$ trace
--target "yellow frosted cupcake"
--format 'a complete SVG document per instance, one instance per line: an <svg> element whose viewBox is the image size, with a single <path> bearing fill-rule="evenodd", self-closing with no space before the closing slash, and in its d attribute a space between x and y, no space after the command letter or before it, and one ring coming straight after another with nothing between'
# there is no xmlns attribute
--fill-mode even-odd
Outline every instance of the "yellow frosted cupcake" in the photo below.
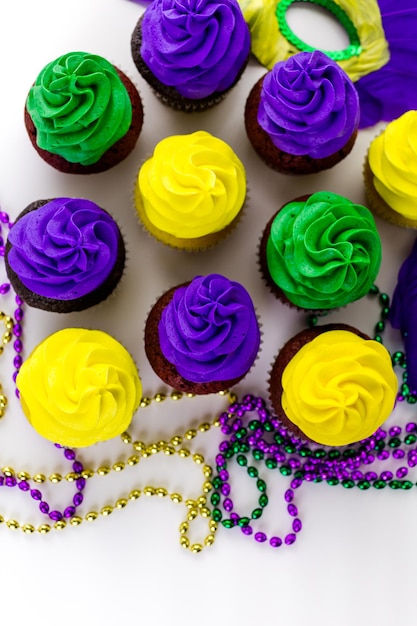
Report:
<svg viewBox="0 0 417 626"><path fill-rule="evenodd" d="M137 177L135 187L135 206L142 224L150 234L163 243L173 247L190 251L200 250L215 245L232 231L238 220L246 198L246 175L244 166L231 147L222 140L205 131L198 131L190 134L170 136L164 139L157 144L151 157L142 164Z"/></svg>
<svg viewBox="0 0 417 626"><path fill-rule="evenodd" d="M40 343L22 365L16 381L24 414L37 432L47 439L62 446L83 447L115 437L127 429L140 402L142 394L141 382L133 359L123 346L104 331L77 328L67 328L51 335Z"/></svg>
<svg viewBox="0 0 417 626"><path fill-rule="evenodd" d="M417 111L412 109L388 124L381 134L376 137L370 145L364 168L365 192L369 208L378 216L398 226L410 228L417 228Z"/></svg>
<svg viewBox="0 0 417 626"><path fill-rule="evenodd" d="M269 390L272 405L280 421L294 434L302 439L323 445L336 446L348 445L371 436L391 414L395 402L398 384L389 353L383 345L350 326L342 324L332 324L301 331L284 345L275 361L270 375Z"/></svg>

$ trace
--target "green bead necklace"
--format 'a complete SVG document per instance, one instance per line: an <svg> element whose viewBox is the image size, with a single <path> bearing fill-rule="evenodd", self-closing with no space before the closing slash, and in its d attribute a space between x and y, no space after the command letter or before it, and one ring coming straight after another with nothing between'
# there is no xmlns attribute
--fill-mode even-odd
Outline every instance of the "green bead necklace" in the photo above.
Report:
<svg viewBox="0 0 417 626"><path fill-rule="evenodd" d="M311 52L316 49L302 40L292 31L287 22L286 14L291 5L297 2L307 2L324 8L334 15L347 32L350 44L345 49L332 51L324 50L321 51L335 61L342 61L361 54L362 49L357 29L343 8L337 4L332 0L282 0L277 4L276 11L276 15L280 30L287 40L300 51Z"/></svg>

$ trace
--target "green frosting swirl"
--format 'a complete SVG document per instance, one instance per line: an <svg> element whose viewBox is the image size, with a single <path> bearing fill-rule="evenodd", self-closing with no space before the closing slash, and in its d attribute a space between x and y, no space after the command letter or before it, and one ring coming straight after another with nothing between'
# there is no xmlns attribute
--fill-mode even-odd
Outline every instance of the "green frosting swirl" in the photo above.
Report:
<svg viewBox="0 0 417 626"><path fill-rule="evenodd" d="M72 52L62 56L48 64L41 72L30 90L27 100L26 107L37 131L37 143L40 148L62 157L70 162L85 165L96 163L109 148L127 133L132 120L132 108L129 95L114 66L102 57L82 52Z"/></svg>
<svg viewBox="0 0 417 626"><path fill-rule="evenodd" d="M366 207L356 204L341 196L330 192L313 193L306 201L294 201L284 206L273 220L266 248L266 257L268 269L272 279L290 301L300 308L313 309L330 309L340 307L360 298L366 294L376 278L380 266L382 250L380 238L372 215Z"/></svg>

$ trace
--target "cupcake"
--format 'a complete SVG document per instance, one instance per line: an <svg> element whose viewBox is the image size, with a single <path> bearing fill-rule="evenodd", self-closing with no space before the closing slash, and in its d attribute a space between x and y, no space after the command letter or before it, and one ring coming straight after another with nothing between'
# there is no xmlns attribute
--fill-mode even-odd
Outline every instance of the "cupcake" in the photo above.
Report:
<svg viewBox="0 0 417 626"><path fill-rule="evenodd" d="M382 344L368 337L353 327L341 324L333 324L302 331L287 342L279 353L272 367L269 382L269 392L272 405L279 420L295 435L304 440L330 446L341 446L360 441L372 435L390 415L395 404L398 382L392 367L390 354Z"/></svg>
<svg viewBox="0 0 417 626"><path fill-rule="evenodd" d="M345 72L332 60L319 50L312 52L301 52L284 61L278 63L254 85L247 99L245 109L245 126L248 139L257 153L266 164L273 169L286 174L311 174L331 167L342 160L351 150L356 139L359 122L359 101L355 87Z"/></svg>
<svg viewBox="0 0 417 626"><path fill-rule="evenodd" d="M237 0L198 0L154 0L146 9L136 25L131 38L131 49L133 61L142 76L164 103L175 109L188 112L204 110L218 103L237 82L246 67L250 53L250 34Z"/></svg>
<svg viewBox="0 0 417 626"><path fill-rule="evenodd" d="M43 437L62 446L83 447L115 437L127 429L140 402L142 394L141 382L133 359L123 346L104 331L79 328L67 328L50 335L38 345L22 365L16 380L23 412L35 430Z"/></svg>
<svg viewBox="0 0 417 626"><path fill-rule="evenodd" d="M404 345L406 368L404 380L413 394L417 395L417 328L416 324L417 314L417 241L416 239L409 254L403 262L398 273L397 283L394 290L391 304L388 315L388 319L392 327L401 331L402 340Z"/></svg>
<svg viewBox="0 0 417 626"><path fill-rule="evenodd" d="M77 174L87 174L101 172L114 166L127 157L134 148L142 127L143 119L142 103L136 87L125 74L102 57L84 52L70 52L51 62L43 68L29 92L25 109L25 125L32 144L40 156L49 164L61 172Z"/></svg>
<svg viewBox="0 0 417 626"><path fill-rule="evenodd" d="M247 374L256 359L260 344L260 331L251 297L242 285L218 274L212 274L204 276L197 276L191 281L173 288L162 295L151 310L145 325L145 350L150 363L156 374L167 384L180 391L201 395L219 392L236 384Z"/></svg>
<svg viewBox="0 0 417 626"><path fill-rule="evenodd" d="M371 210L381 218L401 227L417 228L417 110L411 110L389 123L381 133L371 142L365 162L364 173L366 199Z"/></svg>
<svg viewBox="0 0 417 626"><path fill-rule="evenodd" d="M188 135L177 135L165 138L156 145L153 155L141 165L135 184L135 206L140 220L147 231L154 237L165 244L188 251L194 251L213 246L230 233L237 224L246 197L246 176L244 166L232 149L223 141L204 131L198 131Z"/></svg>
<svg viewBox="0 0 417 626"><path fill-rule="evenodd" d="M110 214L90 200L78 198L56 198L49 200L40 200L33 202L20 213L10 230L6 244L5 263L8 277L16 293L30 306L52 312L63 313L83 310L106 299L117 285L124 271L125 259L125 246L119 227Z"/></svg>
<svg viewBox="0 0 417 626"><path fill-rule="evenodd" d="M329 310L345 306L367 294L379 271L382 254L381 241L371 212L366 208L332 192L322 191L298 198L284 205L270 220L264 230L259 247L259 258L261 273L272 292L284 303L302 310L315 311Z"/></svg>

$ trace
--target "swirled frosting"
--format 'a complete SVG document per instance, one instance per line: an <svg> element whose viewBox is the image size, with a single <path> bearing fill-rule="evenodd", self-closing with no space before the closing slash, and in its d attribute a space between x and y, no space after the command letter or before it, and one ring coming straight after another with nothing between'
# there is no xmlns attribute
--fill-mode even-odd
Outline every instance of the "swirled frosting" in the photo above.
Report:
<svg viewBox="0 0 417 626"><path fill-rule="evenodd" d="M36 140L39 147L49 152L60 156L72 163L78 163L86 166L97 162L108 149L127 133L132 120L132 107L128 93L113 65L102 57L84 52L70 52L49 63L40 73L30 91L27 99L26 106L37 132Z"/></svg>
<svg viewBox="0 0 417 626"><path fill-rule="evenodd" d="M338 65L324 54L316 50L312 53L302 52L295 55L286 61L277 63L271 71L267 73L263 81L258 112L258 123L278 149L293 155L305 155L315 158L325 158L342 149L359 126L359 102L356 90L350 79Z"/></svg>
<svg viewBox="0 0 417 626"><path fill-rule="evenodd" d="M282 407L289 420L299 427L306 436L320 444L340 446L359 441L373 434L377 429L389 416L394 406L398 383L392 367L389 353L381 344L373 340L365 340L350 331L332 330L321 334L301 348L286 366L282 378L283 391L282 400Z"/></svg>
<svg viewBox="0 0 417 626"><path fill-rule="evenodd" d="M157 144L153 156L142 165L137 179L136 192L148 220L157 228L176 237L192 239L219 231L231 223L242 207L246 193L246 178L244 166L230 147L223 141L204 131L198 131L188 135L178 135L165 138Z"/></svg>
<svg viewBox="0 0 417 626"><path fill-rule="evenodd" d="M236 0L224 0L220 2L216 0L154 0L147 8L143 16L141 55L145 63L155 76L165 85L173 87L184 97L192 99L200 99L228 89L236 80L250 52L250 39L249 30Z"/></svg>
<svg viewBox="0 0 417 626"><path fill-rule="evenodd" d="M379 270L382 254L380 238L372 215L368 209L334 193L328 192L318 192L313 194L305 201L290 202L281 209L273 220L266 248L266 257L268 269L272 279L290 301L298 307L309 309L328 309L340 307L360 298L368 292Z"/></svg>
<svg viewBox="0 0 417 626"><path fill-rule="evenodd" d="M27 212L18 219L10 230L8 240L11 245L8 255L8 263L23 285L38 295L60 300L73 300L92 292L105 281L113 269L117 260L121 236L117 224L108 213L89 200L77 198L55 198L37 209Z"/></svg>
<svg viewBox="0 0 417 626"><path fill-rule="evenodd" d="M417 241L416 239L411 251L402 264L398 273L397 283L393 295L391 305L389 311L389 320L392 327L401 330L405 351L407 367L407 383L412 391L417 392L417 328L416 324L417 314Z"/></svg>
<svg viewBox="0 0 417 626"><path fill-rule="evenodd" d="M241 377L250 369L257 355L260 343L260 333L253 304L249 294L242 285L216 273L205 276L197 276L188 285L178 288L168 306L163 310L158 330L161 350L166 359L174 365L180 375L188 381L199 383L218 381L226 381Z"/></svg>
<svg viewBox="0 0 417 626"><path fill-rule="evenodd" d="M408 219L417 220L417 110L407 112L387 125L384 131L373 140L369 148L368 159L369 165L373 175L373 182L376 190L390 208Z"/></svg>
<svg viewBox="0 0 417 626"><path fill-rule="evenodd" d="M117 436L128 427L141 399L142 392L141 383L134 361L122 345L104 331L77 328L67 328L51 335L39 344L22 365L16 381L24 414L37 432L48 440L67 446L84 447Z"/></svg>

